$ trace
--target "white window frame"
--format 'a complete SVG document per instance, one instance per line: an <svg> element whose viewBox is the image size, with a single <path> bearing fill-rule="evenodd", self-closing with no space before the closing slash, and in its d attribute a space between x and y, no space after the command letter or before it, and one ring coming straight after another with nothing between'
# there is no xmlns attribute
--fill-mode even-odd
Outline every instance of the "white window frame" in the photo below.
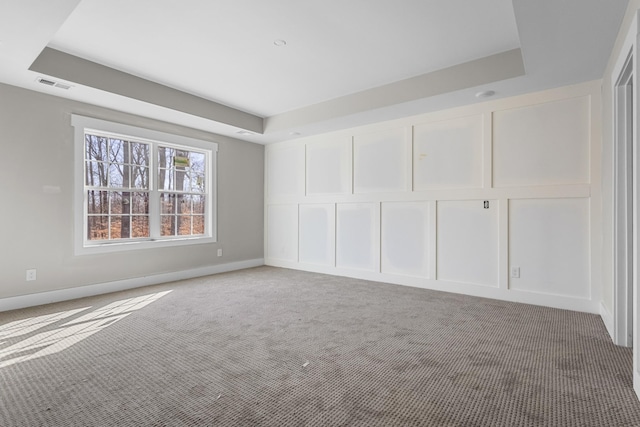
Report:
<svg viewBox="0 0 640 427"><path fill-rule="evenodd" d="M218 145L216 143L108 121L72 114L71 123L74 128L74 195L73 199L74 219L74 254L81 255L116 252L143 249L211 243L217 242L217 195L216 178ZM157 145L191 148L205 153L208 172L205 185L208 190L205 211L205 234L194 236L174 236L160 237L154 234L151 227L160 220L160 203L149 203L150 238L133 240L93 241L87 239L87 210L84 168L85 134L92 131L107 134L119 135L132 138L139 141L152 143L150 171L150 193L158 193L156 171L157 173Z"/></svg>

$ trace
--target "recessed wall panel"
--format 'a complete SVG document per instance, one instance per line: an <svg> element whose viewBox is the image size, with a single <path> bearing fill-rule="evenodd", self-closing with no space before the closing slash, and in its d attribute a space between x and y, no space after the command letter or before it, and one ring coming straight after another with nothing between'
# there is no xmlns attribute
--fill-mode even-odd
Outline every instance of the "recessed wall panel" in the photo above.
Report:
<svg viewBox="0 0 640 427"><path fill-rule="evenodd" d="M302 145L291 146L267 150L267 192L269 197L278 196L300 196L304 195L305 174L304 175L305 159L305 147Z"/></svg>
<svg viewBox="0 0 640 427"><path fill-rule="evenodd" d="M335 266L335 204L310 204L299 206L299 261L305 263L327 266Z"/></svg>
<svg viewBox="0 0 640 427"><path fill-rule="evenodd" d="M379 271L379 251L380 243L379 232L380 228L379 219L379 203L346 203L337 205L336 262L336 267L374 271Z"/></svg>
<svg viewBox="0 0 640 427"><path fill-rule="evenodd" d="M400 128L362 135L355 136L353 144L354 166L354 193L390 192L405 191L409 190L410 162L408 138L408 131L404 128Z"/></svg>
<svg viewBox="0 0 640 427"><path fill-rule="evenodd" d="M590 294L589 265L589 199L573 198L571 199L547 199L511 200L509 204L509 258L510 268L519 268L519 278L510 277L509 282L510 289L540 293L584 298L588 298Z"/></svg>
<svg viewBox="0 0 640 427"><path fill-rule="evenodd" d="M557 185L589 183L590 113L590 104L588 96L569 99L502 111L493 112L493 179L495 187Z"/></svg>
<svg viewBox="0 0 640 427"><path fill-rule="evenodd" d="M437 280L476 284L497 287L498 283L499 255L498 239L499 235L498 218L498 202L494 200L475 200L471 201L437 201Z"/></svg>
<svg viewBox="0 0 640 427"><path fill-rule="evenodd" d="M335 141L324 141L307 144L306 151L307 195L335 194L346 194L351 193L351 186L352 178L351 171L352 161L351 138L345 138Z"/></svg>
<svg viewBox="0 0 640 427"><path fill-rule="evenodd" d="M413 152L414 176L413 182L415 191L445 188L482 188L483 156L483 115L474 116L423 124L414 126Z"/></svg>
<svg viewBox="0 0 640 427"><path fill-rule="evenodd" d="M386 202L381 204L381 272L386 273L429 278L429 255L430 241L429 202Z"/></svg>
<svg viewBox="0 0 640 427"><path fill-rule="evenodd" d="M267 252L268 250L267 258L286 261L298 261L298 206L294 204L290 205L269 205L267 211L268 228L267 237Z"/></svg>

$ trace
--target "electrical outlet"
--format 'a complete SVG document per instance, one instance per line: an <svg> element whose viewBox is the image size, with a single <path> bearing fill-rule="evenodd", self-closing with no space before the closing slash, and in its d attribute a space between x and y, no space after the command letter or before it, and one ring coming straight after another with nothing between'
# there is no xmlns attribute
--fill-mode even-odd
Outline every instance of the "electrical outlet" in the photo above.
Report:
<svg viewBox="0 0 640 427"><path fill-rule="evenodd" d="M223 255L223 252L221 248L217 250L217 256L220 257Z"/></svg>
<svg viewBox="0 0 640 427"><path fill-rule="evenodd" d="M29 269L27 270L26 271L26 281L35 281L37 276L36 273L36 269Z"/></svg>
<svg viewBox="0 0 640 427"><path fill-rule="evenodd" d="M520 267L511 267L511 278L520 278Z"/></svg>

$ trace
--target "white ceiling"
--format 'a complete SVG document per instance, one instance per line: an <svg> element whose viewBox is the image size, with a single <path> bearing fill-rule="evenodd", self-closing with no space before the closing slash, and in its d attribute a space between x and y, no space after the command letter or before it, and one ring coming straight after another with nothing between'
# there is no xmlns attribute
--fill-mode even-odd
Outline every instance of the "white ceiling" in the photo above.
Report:
<svg viewBox="0 0 640 427"><path fill-rule="evenodd" d="M157 82L265 117L270 116L471 60L519 47L518 33L510 0L382 0L328 0L316 1L282 0L275 1L211 0L83 0L48 44L53 48ZM276 39L286 40L286 46L278 47L273 44ZM495 20L501 25L487 24Z"/></svg>
<svg viewBox="0 0 640 427"><path fill-rule="evenodd" d="M4 0L0 5L0 82L257 142L266 143L340 128L476 102L473 96L478 90L491 89L500 97L601 78L628 0L292 0L49 0ZM44 63L41 53L47 47L70 55L54 57L59 62L78 57L101 65L105 73L120 71L114 82L134 76L210 101L212 114L204 114L147 97L92 82L91 77L65 72ZM500 73L497 54L515 50L525 72ZM458 66L458 82L443 85L436 71ZM473 77L479 58L497 58L480 81ZM35 83L37 77L46 77L75 86L68 91ZM238 120L216 119L219 104L233 108L224 110L227 115L239 114ZM247 117L260 121L264 130L242 125ZM253 135L238 135L241 129L253 130ZM274 46L274 40L286 40L286 46ZM171 97L182 94L173 90Z"/></svg>

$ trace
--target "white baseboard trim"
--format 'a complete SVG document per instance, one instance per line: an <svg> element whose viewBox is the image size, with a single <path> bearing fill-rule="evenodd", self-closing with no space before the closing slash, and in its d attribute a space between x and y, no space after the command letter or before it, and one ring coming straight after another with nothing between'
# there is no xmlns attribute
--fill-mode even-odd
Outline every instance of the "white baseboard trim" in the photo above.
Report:
<svg viewBox="0 0 640 427"><path fill-rule="evenodd" d="M599 314L599 302L584 298L541 293L527 292L475 284L453 282L408 276L404 276L375 272L314 265L290 261L286 261L266 258L265 265L307 271L337 276L349 277L366 280L421 288L433 290L507 301L596 314Z"/></svg>
<svg viewBox="0 0 640 427"><path fill-rule="evenodd" d="M108 293L152 285L210 275L260 266L264 265L264 258L248 260L216 265L181 271L147 276L78 287L18 296L0 299L0 312L29 307Z"/></svg>
<svg viewBox="0 0 640 427"><path fill-rule="evenodd" d="M602 302L600 304L600 315L607 330L613 342L615 343L614 326L613 316L612 315Z"/></svg>

